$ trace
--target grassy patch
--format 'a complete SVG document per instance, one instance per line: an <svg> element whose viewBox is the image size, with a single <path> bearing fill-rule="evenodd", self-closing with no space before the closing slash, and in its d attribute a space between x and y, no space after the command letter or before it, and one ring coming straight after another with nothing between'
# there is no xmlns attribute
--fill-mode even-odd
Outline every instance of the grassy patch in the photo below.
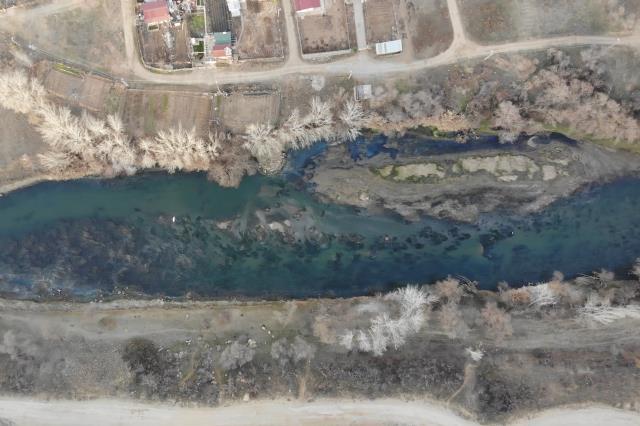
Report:
<svg viewBox="0 0 640 426"><path fill-rule="evenodd" d="M205 21L204 14L198 14L196 15L192 15L189 21L189 29L192 37L203 37L205 30Z"/></svg>
<svg viewBox="0 0 640 426"><path fill-rule="evenodd" d="M83 76L83 72L65 64L61 63L58 63L54 64L54 69L60 72L76 77L81 77Z"/></svg>
<svg viewBox="0 0 640 426"><path fill-rule="evenodd" d="M162 110L165 114L168 110L169 104L169 97L166 93L162 95L162 102L161 100L162 106Z"/></svg>
<svg viewBox="0 0 640 426"><path fill-rule="evenodd" d="M104 106L104 112L107 114L117 114L120 112L122 101L122 97L120 92L112 88L109 92L105 99Z"/></svg>
<svg viewBox="0 0 640 426"><path fill-rule="evenodd" d="M623 150L635 153L640 155L640 144L619 142L612 138L597 138L591 135L585 135L567 126L561 125L554 126L550 125L544 125L545 130L562 134L574 140L590 142L601 146L617 150Z"/></svg>
<svg viewBox="0 0 640 426"><path fill-rule="evenodd" d="M400 95L411 92L412 91L412 87L410 83L406 80L402 79L400 80L396 80L395 83L395 87L398 92Z"/></svg>

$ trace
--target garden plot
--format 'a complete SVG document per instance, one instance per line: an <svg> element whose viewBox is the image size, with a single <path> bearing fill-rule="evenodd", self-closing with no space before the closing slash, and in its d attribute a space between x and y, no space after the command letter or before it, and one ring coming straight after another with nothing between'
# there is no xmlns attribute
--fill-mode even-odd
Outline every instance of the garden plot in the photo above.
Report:
<svg viewBox="0 0 640 426"><path fill-rule="evenodd" d="M131 89L127 92L124 109L124 120L131 134L138 137L155 135L159 130L166 130L182 125L183 128L190 129L194 126L198 134L203 135L208 134L212 102L210 96L201 94L182 92L155 91L135 90Z"/></svg>
<svg viewBox="0 0 640 426"><path fill-rule="evenodd" d="M43 83L48 92L63 99L66 103L79 106L90 110L93 112L104 112L110 92L114 85L112 81L97 76L84 74L61 64L54 64L44 78Z"/></svg>
<svg viewBox="0 0 640 426"><path fill-rule="evenodd" d="M239 35L237 45L237 49L240 59L256 59L282 57L284 56L284 49L283 42L284 36L283 19L279 2L264 1L258 0L247 0L247 9L243 13L242 19L238 18L234 18L233 23L234 33Z"/></svg>
<svg viewBox="0 0 640 426"><path fill-rule="evenodd" d="M263 92L258 94L249 94L239 93L233 94L227 97L216 97L216 106L219 111L217 115L220 119L222 126L236 134L244 133L250 124L261 123L268 123L275 124L279 115L280 98L278 93Z"/></svg>
<svg viewBox="0 0 640 426"><path fill-rule="evenodd" d="M393 0L367 0L364 4L364 12L366 28L367 40L369 44L394 40L399 38L399 34L396 13L394 10L394 4Z"/></svg>
<svg viewBox="0 0 640 426"><path fill-rule="evenodd" d="M349 33L349 27L353 25L353 13L347 13L347 7L343 0L325 0L325 13L321 15L317 14L301 16L297 15L297 22L303 53L307 54L336 51L350 49L355 46L355 40L350 40Z"/></svg>
<svg viewBox="0 0 640 426"><path fill-rule="evenodd" d="M186 25L176 27L166 24L162 24L158 30L149 31L143 26L139 27L139 36L141 41L143 58L146 64L157 67L183 68L191 65L188 29Z"/></svg>
<svg viewBox="0 0 640 426"><path fill-rule="evenodd" d="M407 35L412 46L415 57L421 59L432 57L446 50L453 40L453 31L446 0L410 0L405 3L404 10L401 7L400 11L406 13L406 20L408 28Z"/></svg>

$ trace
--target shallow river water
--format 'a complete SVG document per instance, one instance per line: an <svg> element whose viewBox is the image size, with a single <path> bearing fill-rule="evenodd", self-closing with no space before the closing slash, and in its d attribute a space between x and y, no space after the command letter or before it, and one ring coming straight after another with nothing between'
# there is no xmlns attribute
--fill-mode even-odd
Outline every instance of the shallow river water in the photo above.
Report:
<svg viewBox="0 0 640 426"><path fill-rule="evenodd" d="M517 285L548 279L555 269L572 276L605 267L623 273L640 253L639 180L629 179L590 189L556 203L542 213L523 217L504 213L485 216L475 225L432 219L410 224L392 216L367 214L351 208L320 203L294 178L247 177L238 189L224 189L197 174L181 175L150 174L131 178L45 183L0 198L0 291L21 297L64 292L91 297L98 291L138 291L155 295L182 296L190 292L200 296L295 297L318 296L345 296L371 293L406 283L431 282L451 274L477 280L483 288L492 288L502 280Z"/></svg>

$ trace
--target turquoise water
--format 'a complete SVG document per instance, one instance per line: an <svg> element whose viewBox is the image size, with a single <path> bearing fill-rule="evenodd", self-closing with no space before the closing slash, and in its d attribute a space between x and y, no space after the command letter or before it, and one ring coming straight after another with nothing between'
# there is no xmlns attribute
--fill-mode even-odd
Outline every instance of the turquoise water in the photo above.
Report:
<svg viewBox="0 0 640 426"><path fill-rule="evenodd" d="M491 288L503 280L515 285L547 279L557 269L570 276L589 272L604 267L623 273L640 253L638 201L640 197L640 180L628 179L585 191L555 204L542 213L521 218L507 213L484 216L478 224L470 225L432 219L410 224L390 216L370 215L350 208L320 203L297 182L278 178L250 177L237 189L226 189L207 181L203 175L149 175L107 181L89 180L41 184L0 198L0 291L16 296L66 293L93 297L97 292L135 291L156 295L182 296L188 293L201 296L293 297L358 295L379 291L410 282L430 282L450 274L478 280L483 288Z"/></svg>

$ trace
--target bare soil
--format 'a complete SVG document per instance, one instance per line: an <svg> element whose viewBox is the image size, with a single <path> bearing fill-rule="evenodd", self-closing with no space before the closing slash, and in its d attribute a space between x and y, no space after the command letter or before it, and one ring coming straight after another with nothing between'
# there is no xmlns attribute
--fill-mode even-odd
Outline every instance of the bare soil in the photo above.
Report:
<svg viewBox="0 0 640 426"><path fill-rule="evenodd" d="M0 126L0 168L4 169L19 163L24 156L33 159L37 153L43 152L47 146L28 120L27 116L4 109L0 108L0 122L2 122L2 126Z"/></svg>
<svg viewBox="0 0 640 426"><path fill-rule="evenodd" d="M398 38L399 31L397 21L397 12L393 9L396 7L394 0L367 0L364 4L364 11L367 40L368 44L393 40Z"/></svg>
<svg viewBox="0 0 640 426"><path fill-rule="evenodd" d="M234 33L239 35L237 46L239 59L249 59L284 58L284 46L286 38L284 24L284 19L280 2L274 2L259 0L248 0L246 12L241 19L234 19Z"/></svg>
<svg viewBox="0 0 640 426"><path fill-rule="evenodd" d="M246 127L251 124L260 123L268 123L275 124L278 120L280 108L280 97L278 93L259 92L255 94L249 93L235 93L227 97L216 97L216 104L220 109L213 114L219 119L222 126L236 134L242 134L246 131Z"/></svg>
<svg viewBox="0 0 640 426"><path fill-rule="evenodd" d="M410 37L414 52L415 58L423 59L435 56L448 48L453 39L453 31L446 0L425 0L417 1L408 0L405 5L408 19L408 36Z"/></svg>
<svg viewBox="0 0 640 426"><path fill-rule="evenodd" d="M88 75L80 72L76 73L64 67L55 68L54 64L46 73L43 77L43 83L46 89L52 94L60 98L67 103L87 109L94 113L109 112L104 110L108 105L107 100L111 91L115 86L112 81L93 75Z"/></svg>
<svg viewBox="0 0 640 426"><path fill-rule="evenodd" d="M179 27L175 27L167 24L162 24L159 29L150 31L144 26L139 27L138 34L141 41L143 58L145 63L151 66L162 68L183 68L191 65L188 29L186 23ZM169 39L170 43L166 43Z"/></svg>
<svg viewBox="0 0 640 426"><path fill-rule="evenodd" d="M590 35L614 33L629 33L637 30L637 20L640 9L640 2L632 0L478 0L459 0L460 11L469 37L481 43L504 42L565 35Z"/></svg>
<svg viewBox="0 0 640 426"><path fill-rule="evenodd" d="M0 27L13 32L25 39L37 47L57 56L66 58L104 70L126 74L127 72L120 3L112 0L87 0L74 7L52 15L42 15L33 13L17 14L10 19L0 20Z"/></svg>
<svg viewBox="0 0 640 426"><path fill-rule="evenodd" d="M325 0L325 13L321 15L318 14L301 16L296 17L298 26L300 39L302 44L302 52L305 54L336 51L349 49L355 45L355 40L351 41L349 38L349 22L353 19L353 15L348 15L346 6L344 2L340 0Z"/></svg>
<svg viewBox="0 0 640 426"><path fill-rule="evenodd" d="M27 185L44 178L38 166L37 159L37 154L47 150L47 146L29 121L27 116L0 108L0 144L0 193L8 192L16 188Z"/></svg>

